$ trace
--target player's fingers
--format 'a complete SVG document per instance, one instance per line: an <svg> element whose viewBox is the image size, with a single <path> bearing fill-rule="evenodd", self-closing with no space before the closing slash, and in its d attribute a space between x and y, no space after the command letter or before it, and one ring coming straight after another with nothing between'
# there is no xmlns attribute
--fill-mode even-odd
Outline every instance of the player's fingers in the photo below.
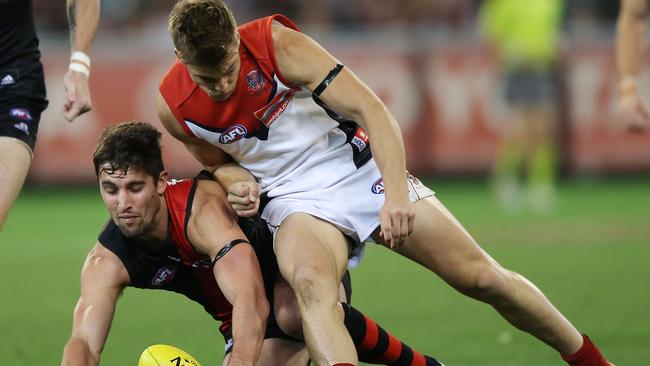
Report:
<svg viewBox="0 0 650 366"><path fill-rule="evenodd" d="M257 183L252 183L249 187L249 198L251 202L256 202L259 197L260 193L259 186Z"/></svg>
<svg viewBox="0 0 650 366"><path fill-rule="evenodd" d="M241 198L246 198L246 200L248 200L249 186L240 182L239 183L235 183L231 185L228 189L228 193L237 196Z"/></svg>
<svg viewBox="0 0 650 366"><path fill-rule="evenodd" d="M76 103L72 103L70 107L67 111L64 112L64 116L65 118L68 122L72 122L75 117L79 114L79 107Z"/></svg>
<svg viewBox="0 0 650 366"><path fill-rule="evenodd" d="M391 218L391 231L392 237L391 244L391 248L396 248L400 246L402 234L401 221L401 214L398 212L394 212L390 214Z"/></svg>
<svg viewBox="0 0 650 366"><path fill-rule="evenodd" d="M410 234L409 225L409 219L408 215L404 214L401 220L401 222L402 234L400 238L400 242L399 245L401 246L405 244L407 239Z"/></svg>
<svg viewBox="0 0 650 366"><path fill-rule="evenodd" d="M408 235L411 235L414 230L415 218L415 214L412 214L407 216L407 221Z"/></svg>
<svg viewBox="0 0 650 366"><path fill-rule="evenodd" d="M242 205L246 205L250 204L250 201L248 195L242 196L235 194L231 194L229 193L227 197L227 201L232 205L237 204Z"/></svg>

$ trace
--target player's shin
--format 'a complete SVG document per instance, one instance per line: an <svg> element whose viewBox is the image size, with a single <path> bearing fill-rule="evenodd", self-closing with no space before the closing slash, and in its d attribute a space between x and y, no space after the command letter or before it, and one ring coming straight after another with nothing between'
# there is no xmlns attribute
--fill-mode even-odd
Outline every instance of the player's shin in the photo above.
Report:
<svg viewBox="0 0 650 366"><path fill-rule="evenodd" d="M358 354L359 360L366 363L391 365L398 366L441 366L442 364L434 358L424 355L418 352L402 342L386 331L375 322L348 304L341 303L345 314L344 323L350 334L357 350Z"/></svg>

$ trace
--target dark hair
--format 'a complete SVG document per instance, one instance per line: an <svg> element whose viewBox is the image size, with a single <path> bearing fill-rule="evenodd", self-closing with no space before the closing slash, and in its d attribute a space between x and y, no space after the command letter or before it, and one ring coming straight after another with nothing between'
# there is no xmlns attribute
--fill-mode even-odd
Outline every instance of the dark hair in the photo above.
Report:
<svg viewBox="0 0 650 366"><path fill-rule="evenodd" d="M222 0L181 0L175 4L170 14L168 28L175 47L179 54L179 60L185 64L197 66L216 66L221 64L226 57L232 44L237 40L236 24L232 13Z"/></svg>
<svg viewBox="0 0 650 366"><path fill-rule="evenodd" d="M148 123L136 121L130 121L106 128L101 133L99 142L93 154L93 161L96 175L98 178L102 171L112 174L117 171L127 172L130 167L136 167L143 170L157 180L164 168L160 144L161 133ZM110 169L101 166L109 163Z"/></svg>

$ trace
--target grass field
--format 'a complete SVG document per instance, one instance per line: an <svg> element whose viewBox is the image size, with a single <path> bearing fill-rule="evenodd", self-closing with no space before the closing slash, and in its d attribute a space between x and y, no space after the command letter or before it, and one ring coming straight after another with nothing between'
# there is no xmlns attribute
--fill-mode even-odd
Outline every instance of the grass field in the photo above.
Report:
<svg viewBox="0 0 650 366"><path fill-rule="evenodd" d="M500 212L482 182L430 182L441 200L450 208L488 252L505 266L523 274L537 284L566 316L592 337L618 366L650 365L650 179L599 181L570 181L561 185L559 205L553 215L537 216L529 213L513 216ZM86 189L25 189L0 236L1 257L0 276L3 280L0 303L0 364L14 366L55 365L60 363L62 348L70 333L72 310L79 294L79 272L86 253L94 243L107 215L95 187ZM564 364L552 350L508 325L489 307L463 297L426 271L378 246L371 246L361 267L352 272L354 287L353 303L404 340L424 352L436 356L448 365L526 365L539 366ZM128 288L120 301L102 361L103 365L134 365L145 346L157 343L168 343L184 349L198 358L204 365L219 365L224 344L215 323L196 305L177 295Z"/></svg>

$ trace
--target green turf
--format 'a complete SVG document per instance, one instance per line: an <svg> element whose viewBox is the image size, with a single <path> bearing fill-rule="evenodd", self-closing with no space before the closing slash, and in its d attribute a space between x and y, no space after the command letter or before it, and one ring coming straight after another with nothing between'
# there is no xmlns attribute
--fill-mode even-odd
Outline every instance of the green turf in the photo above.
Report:
<svg viewBox="0 0 650 366"><path fill-rule="evenodd" d="M559 308L582 330L588 332L608 356L619 365L650 365L650 265L650 179L628 181L574 181L562 184L558 209L551 215L539 216L526 212L516 216L499 211L482 182L431 182L439 197L463 223L488 252L505 266L520 272L537 284ZM0 275L4 282L0 299L0 359L5 366L57 365L70 331L72 310L78 297L80 267L88 250L94 243L107 215L95 188L54 190L32 188L25 190L15 206L0 238L2 253ZM562 365L556 353L506 324L491 308L463 297L421 268L382 248L371 246L361 267L353 271L354 304L406 341L422 351L438 357L449 365ZM176 295L128 288L121 300L102 360L103 365L135 365L140 353L146 346L156 343L168 343L185 349L207 365L218 365L224 347L216 324L197 306Z"/></svg>

